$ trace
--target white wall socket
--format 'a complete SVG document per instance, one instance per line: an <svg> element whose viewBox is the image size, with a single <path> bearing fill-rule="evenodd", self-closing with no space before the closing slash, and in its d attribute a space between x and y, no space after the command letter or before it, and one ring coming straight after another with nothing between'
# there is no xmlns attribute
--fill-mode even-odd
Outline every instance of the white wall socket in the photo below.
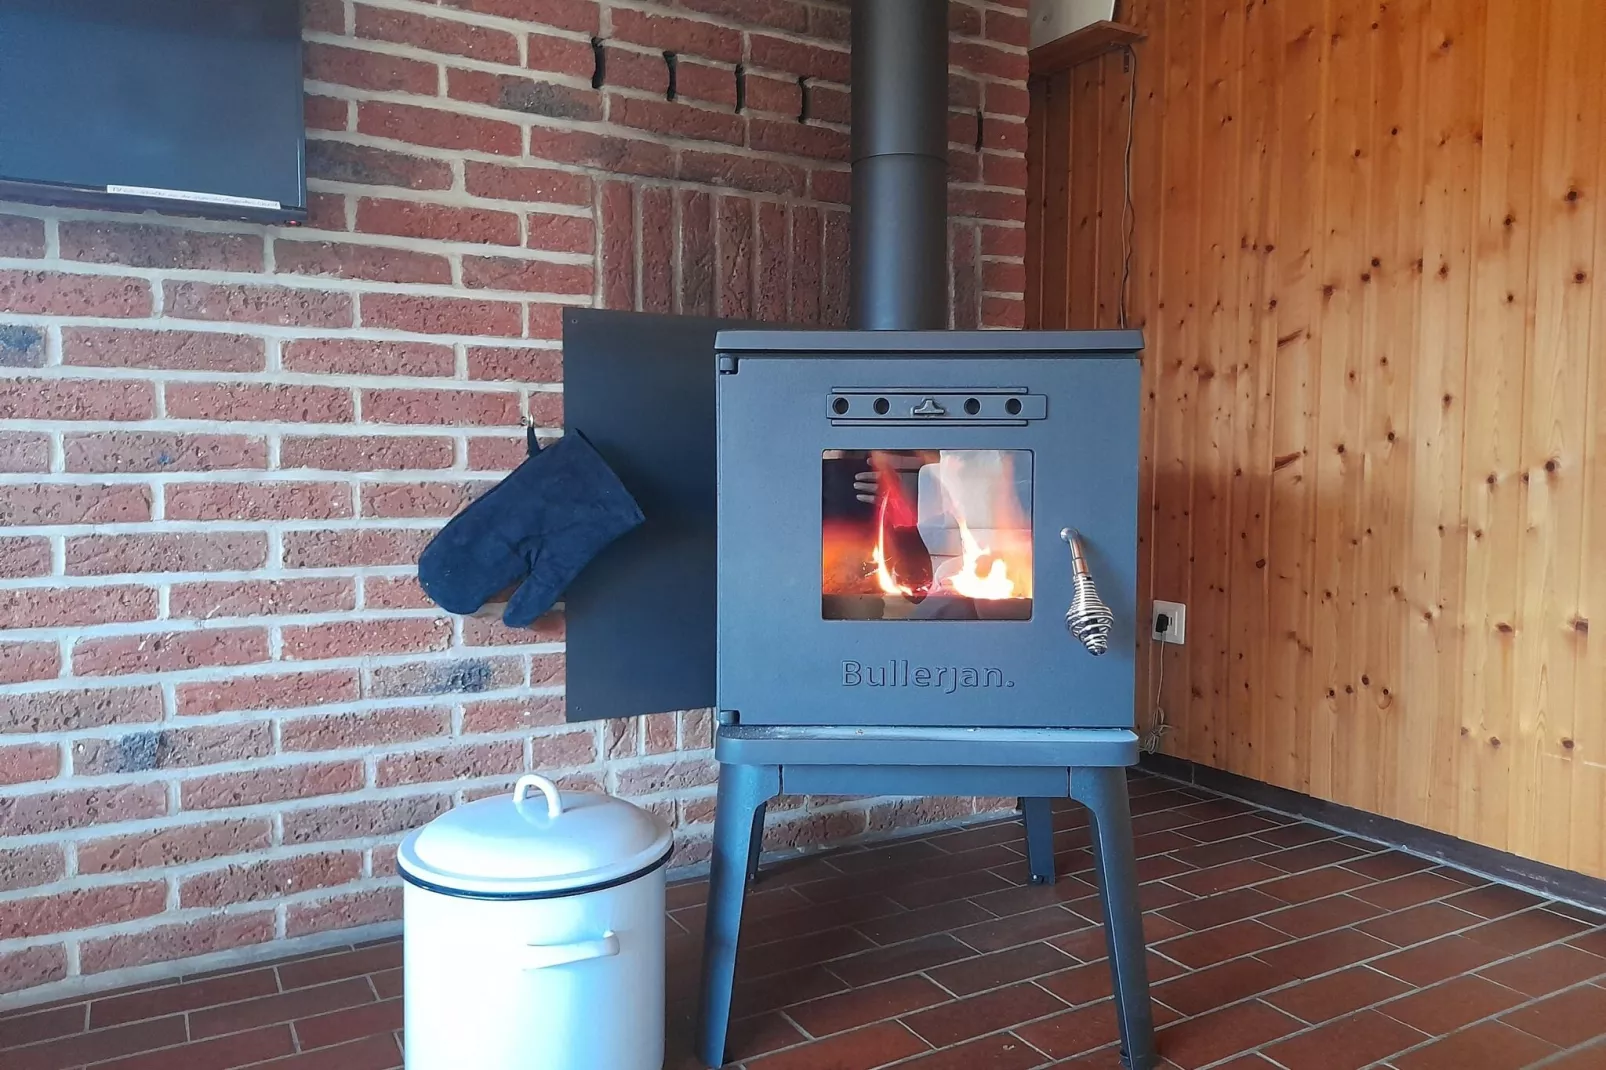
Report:
<svg viewBox="0 0 1606 1070"><path fill-rule="evenodd" d="M1152 638L1157 641L1170 644L1183 645L1185 640L1186 606L1181 603L1156 600L1153 604L1153 615L1151 619ZM1165 628L1161 626L1161 616L1166 617Z"/></svg>

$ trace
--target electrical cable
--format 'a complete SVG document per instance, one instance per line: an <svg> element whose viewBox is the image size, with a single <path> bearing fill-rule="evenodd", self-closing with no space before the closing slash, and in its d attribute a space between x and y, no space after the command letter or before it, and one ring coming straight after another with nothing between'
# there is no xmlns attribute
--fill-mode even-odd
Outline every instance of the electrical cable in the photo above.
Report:
<svg viewBox="0 0 1606 1070"><path fill-rule="evenodd" d="M1136 220L1133 190L1133 158L1138 80L1138 59L1135 51L1129 43L1124 49L1130 68L1128 111L1128 126L1124 154L1124 194L1122 218L1123 263L1119 301L1118 320L1121 330L1129 327L1128 304L1136 230Z"/></svg>
<svg viewBox="0 0 1606 1070"><path fill-rule="evenodd" d="M1163 687L1166 644L1162 642L1159 649L1158 683L1155 690L1154 715L1148 728L1143 735L1141 746L1145 753L1153 754L1158 752L1163 738L1170 730L1163 707Z"/></svg>

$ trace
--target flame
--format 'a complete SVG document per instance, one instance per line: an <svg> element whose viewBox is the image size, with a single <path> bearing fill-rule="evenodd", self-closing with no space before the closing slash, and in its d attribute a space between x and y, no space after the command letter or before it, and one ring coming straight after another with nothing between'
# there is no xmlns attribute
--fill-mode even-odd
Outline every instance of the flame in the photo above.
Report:
<svg viewBox="0 0 1606 1070"><path fill-rule="evenodd" d="M967 597L983 599L1005 599L1014 597L1015 583L1008 575L1008 566L1002 557L993 556L990 549L979 544L962 517L956 517L961 541L963 566L960 571L948 579L948 584L958 593ZM978 570L983 559L990 560L985 575Z"/></svg>
<svg viewBox="0 0 1606 1070"><path fill-rule="evenodd" d="M876 531L877 537L872 553L872 561L875 567L875 576L883 593L913 597L916 592L911 588L898 582L891 572L885 551L888 505L892 497L883 490L878 496Z"/></svg>

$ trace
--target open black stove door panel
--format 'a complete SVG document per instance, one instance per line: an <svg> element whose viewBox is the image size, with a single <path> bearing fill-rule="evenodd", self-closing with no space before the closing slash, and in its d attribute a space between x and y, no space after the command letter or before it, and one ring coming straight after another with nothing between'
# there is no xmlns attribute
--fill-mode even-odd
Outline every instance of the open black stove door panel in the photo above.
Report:
<svg viewBox="0 0 1606 1070"><path fill-rule="evenodd" d="M1134 686L1140 337L1134 332L766 332L721 332L719 343L718 705L745 724L1132 727ZM1116 617L1107 653L1096 659L1067 631L1064 614L1074 595L1066 528L1080 531L1099 591Z"/></svg>

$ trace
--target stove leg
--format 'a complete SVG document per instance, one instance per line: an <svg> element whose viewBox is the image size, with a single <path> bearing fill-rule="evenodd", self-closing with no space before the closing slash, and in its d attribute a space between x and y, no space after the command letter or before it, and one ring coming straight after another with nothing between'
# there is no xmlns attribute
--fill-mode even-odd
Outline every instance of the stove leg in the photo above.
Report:
<svg viewBox="0 0 1606 1070"><path fill-rule="evenodd" d="M747 881L757 882L760 870L759 866L763 843L764 824L767 805L767 801L758 803L753 815L747 869Z"/></svg>
<svg viewBox="0 0 1606 1070"><path fill-rule="evenodd" d="M1071 795L1089 809L1093 826L1092 847L1105 919L1105 931L1119 1024L1123 1065L1133 1070L1152 1070L1157 1060L1145 959L1146 955L1125 770L1118 768L1076 768L1071 775Z"/></svg>
<svg viewBox="0 0 1606 1070"><path fill-rule="evenodd" d="M715 1069L723 1064L732 1001L741 914L749 864L753 858L754 828L759 826L764 805L780 791L780 767L721 763L711 864L702 969L698 1051L705 1065Z"/></svg>
<svg viewBox="0 0 1606 1070"><path fill-rule="evenodd" d="M1023 813L1030 875L1033 884L1054 884L1056 880L1053 839L1053 822L1050 799L1045 798L1022 798L1020 802Z"/></svg>

